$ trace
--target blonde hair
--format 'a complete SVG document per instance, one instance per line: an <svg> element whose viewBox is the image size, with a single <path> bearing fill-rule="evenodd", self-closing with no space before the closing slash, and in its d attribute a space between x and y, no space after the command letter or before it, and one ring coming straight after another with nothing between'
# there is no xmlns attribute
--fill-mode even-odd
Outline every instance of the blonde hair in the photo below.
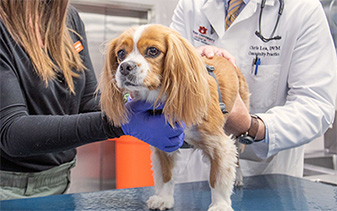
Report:
<svg viewBox="0 0 337 211"><path fill-rule="evenodd" d="M67 9L69 0L0 0L0 17L3 22L15 41L25 49L31 60L35 70L48 87L48 81L55 79L61 69L70 91L74 94L74 88L73 77L77 77L80 75L72 70L74 68L78 71L83 71L85 68L79 55L74 49L73 42L70 36L69 30L66 25ZM40 45L42 40L43 46ZM41 39L37 38L41 35Z"/></svg>

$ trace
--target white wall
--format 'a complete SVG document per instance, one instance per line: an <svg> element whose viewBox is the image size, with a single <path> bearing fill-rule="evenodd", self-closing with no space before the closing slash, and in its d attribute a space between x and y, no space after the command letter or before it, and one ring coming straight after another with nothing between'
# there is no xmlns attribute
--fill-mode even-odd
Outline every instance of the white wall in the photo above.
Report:
<svg viewBox="0 0 337 211"><path fill-rule="evenodd" d="M170 24L173 13L174 10L178 2L178 0L125 0L122 2L128 2L132 4L132 3L141 4L152 5L154 6L155 18L155 23L159 23L167 26ZM116 2L117 1L111 0L108 1Z"/></svg>
<svg viewBox="0 0 337 211"><path fill-rule="evenodd" d="M99 4L103 4L126 5L137 8L137 7L141 8L148 7L153 8L154 16L154 23L159 23L167 26L170 24L173 13L174 10L178 2L178 0L118 0L120 1L112 0L72 0L69 2L75 2Z"/></svg>

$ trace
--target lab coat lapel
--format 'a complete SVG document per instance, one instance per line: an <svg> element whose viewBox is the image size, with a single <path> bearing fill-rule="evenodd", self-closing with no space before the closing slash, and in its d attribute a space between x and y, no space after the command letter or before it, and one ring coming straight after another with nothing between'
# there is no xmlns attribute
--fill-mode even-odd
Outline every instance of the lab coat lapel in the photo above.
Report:
<svg viewBox="0 0 337 211"><path fill-rule="evenodd" d="M260 7L261 3L261 0L250 0L250 1L245 7L238 17L236 19L232 25L234 26L240 22L250 18L253 14L255 14L258 7ZM275 0L266 0L266 6L274 6L275 2Z"/></svg>
<svg viewBox="0 0 337 211"><path fill-rule="evenodd" d="M225 16L224 12L225 8L224 9L224 4L223 0L208 0L210 1L206 1L206 2L201 9L202 13L203 12L215 31L218 35L219 37L223 37L225 30L224 24Z"/></svg>
<svg viewBox="0 0 337 211"><path fill-rule="evenodd" d="M232 25L234 25L244 20L249 19L254 13L255 15L255 13L257 9L257 5L259 2L259 5L261 0L250 0L250 1L241 12Z"/></svg>

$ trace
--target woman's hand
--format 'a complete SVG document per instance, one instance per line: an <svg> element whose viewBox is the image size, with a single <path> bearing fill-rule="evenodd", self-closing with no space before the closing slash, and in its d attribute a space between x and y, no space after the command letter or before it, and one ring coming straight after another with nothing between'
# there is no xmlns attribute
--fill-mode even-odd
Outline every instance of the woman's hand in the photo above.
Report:
<svg viewBox="0 0 337 211"><path fill-rule="evenodd" d="M199 52L201 56L205 56L210 59L214 57L214 55L220 56L225 58L228 59L236 68L236 60L234 56L233 56L227 51L223 49L216 47L217 46L203 45L205 46L200 46L196 48L198 52Z"/></svg>
<svg viewBox="0 0 337 211"><path fill-rule="evenodd" d="M183 143L185 135L184 132L185 125L182 121L182 125L176 123L175 128L171 128L173 127L165 120L164 114L156 115L152 114L148 111L153 111L153 104L143 101L135 100L131 100L124 105L130 110L129 122L121 126L123 131L125 135L133 136L163 151L170 152L174 151L181 147ZM164 105L160 104L156 109L162 109Z"/></svg>

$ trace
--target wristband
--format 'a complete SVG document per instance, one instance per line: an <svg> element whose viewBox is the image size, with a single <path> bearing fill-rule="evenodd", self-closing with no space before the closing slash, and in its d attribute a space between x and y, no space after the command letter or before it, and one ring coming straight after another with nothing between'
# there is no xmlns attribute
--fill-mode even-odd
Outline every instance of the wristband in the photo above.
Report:
<svg viewBox="0 0 337 211"><path fill-rule="evenodd" d="M237 139L240 143L248 145L248 144L252 144L252 143L260 141L261 140L256 140L259 127L259 120L258 122L259 117L255 115L251 115L251 121L250 128L244 133L238 136Z"/></svg>

